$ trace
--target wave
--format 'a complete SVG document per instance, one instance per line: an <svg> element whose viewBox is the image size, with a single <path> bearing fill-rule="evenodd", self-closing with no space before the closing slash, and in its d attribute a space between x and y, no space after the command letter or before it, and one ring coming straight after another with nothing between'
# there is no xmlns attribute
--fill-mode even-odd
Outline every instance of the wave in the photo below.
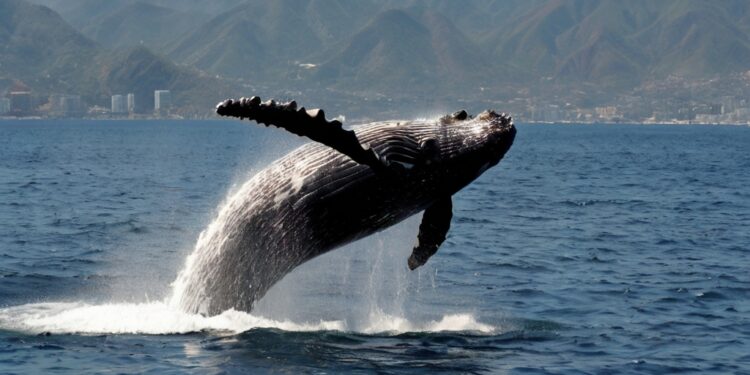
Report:
<svg viewBox="0 0 750 375"><path fill-rule="evenodd" d="M494 334L498 331L497 327L479 322L472 314L448 314L437 320L422 322L411 321L407 318L386 314L380 311L371 312L368 322L361 327L352 330L345 320L323 320L316 322L295 322L287 320L276 320L231 309L215 316L208 317L198 314L187 313L164 302L91 304L80 302L50 302L22 305L0 309L0 329L35 334L43 333L62 334L143 334L152 335L183 334L208 331L235 334L258 328L269 328L295 332L326 331L353 332L367 334L398 334L416 332L470 332L476 334Z"/></svg>
<svg viewBox="0 0 750 375"><path fill-rule="evenodd" d="M370 319L361 330L360 333L371 334L397 334L419 332L467 332L483 334L493 334L497 333L498 329L491 325L478 322L472 314L465 313L444 315L441 319L422 323L411 321L403 317L391 315L378 310L370 314Z"/></svg>

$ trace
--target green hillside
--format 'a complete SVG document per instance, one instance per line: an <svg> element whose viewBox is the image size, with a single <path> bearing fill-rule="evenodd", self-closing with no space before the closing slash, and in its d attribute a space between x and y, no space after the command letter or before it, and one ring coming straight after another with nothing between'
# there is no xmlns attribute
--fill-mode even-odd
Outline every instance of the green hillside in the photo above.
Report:
<svg viewBox="0 0 750 375"><path fill-rule="evenodd" d="M345 0L222 0L210 3L193 0L32 0L57 9L68 22L50 10L17 0L0 0L0 78L19 79L32 87L59 92L81 92L93 103L106 103L107 94L140 85L126 81L141 67L150 66L138 80L176 86L197 82L217 92L227 87L216 75L255 91L337 95L346 103L366 97L381 98L388 96L485 98L510 101L523 108L532 108L531 98L550 95L573 106L598 106L610 102L615 95L663 81L726 79L750 70L750 1L742 0L478 0L462 2L450 0L366 0L354 2ZM199 92L185 86L185 92Z"/></svg>
<svg viewBox="0 0 750 375"><path fill-rule="evenodd" d="M441 89L462 92L470 91L475 87L499 82L502 65L492 61L445 17L439 13L428 11L416 17L402 10L391 10L381 13L358 33L353 36L347 46L322 65L318 77L341 88L376 89L388 92Z"/></svg>
<svg viewBox="0 0 750 375"><path fill-rule="evenodd" d="M56 12L75 28L80 31L89 25L97 23L100 19L125 6L134 0L108 0L104 1L100 0L27 0L30 2L48 7Z"/></svg>
<svg viewBox="0 0 750 375"><path fill-rule="evenodd" d="M746 27L741 27L737 16L724 6L731 2L665 0L660 1L634 0L626 2L614 0L555 0L546 2L525 15L515 27L508 31L498 30L484 40L484 45L494 50L496 56L510 56L516 66L526 66L535 74L554 78L561 81L588 81L603 84L637 83L642 79L664 77L670 74L681 74L696 77L747 70L750 53L750 45ZM732 2L737 13L746 15L750 6L748 2Z"/></svg>
<svg viewBox="0 0 750 375"><path fill-rule="evenodd" d="M215 19L204 25L183 39L172 48L169 56L173 59L192 66L230 77L253 77L255 72L261 72L271 61L265 46L262 42L262 36L257 33L258 27L254 22L239 16L235 21L226 21L222 19Z"/></svg>
<svg viewBox="0 0 750 375"><path fill-rule="evenodd" d="M0 77L20 79L31 87L43 87L63 92L77 89L81 85L90 85L91 79L79 79L85 77L90 65L88 62L94 59L98 52L98 48L95 43L84 37L69 25L56 13L45 7L34 5L18 0L0 0Z"/></svg>
<svg viewBox="0 0 750 375"><path fill-rule="evenodd" d="M248 1L213 18L175 42L169 52L171 58L224 76L249 79L253 81L276 82L296 79L300 64L318 63L348 37L360 22L366 22L368 5L348 1L290 0L270 2L269 1Z"/></svg>
<svg viewBox="0 0 750 375"><path fill-rule="evenodd" d="M172 43L174 39L193 30L196 24L200 24L204 15L179 11L139 1L127 4L89 22L81 29L82 33L107 48L128 47L144 45L150 48L162 49Z"/></svg>
<svg viewBox="0 0 750 375"><path fill-rule="evenodd" d="M456 87L460 90L486 85L516 83L592 84L606 88L634 87L644 80L659 79L674 74L697 77L745 71L750 57L750 2L743 0L630 0L479 0L463 2L448 0L365 1L323 0L225 0L210 3L158 0L149 3L130 0L100 2L93 0L34 0L55 6L88 36L105 46L143 45L157 47L173 60L216 74L270 87L333 87L340 90L403 90L399 86L419 90Z"/></svg>
<svg viewBox="0 0 750 375"><path fill-rule="evenodd" d="M38 95L67 94L80 95L86 104L109 107L111 94L136 93L139 109L148 112L153 108L153 89L172 89L177 113L209 113L214 103L237 90L229 90L229 85L193 69L179 66L143 47L114 51L105 49L77 32L57 14L48 8L17 0L0 0L0 43L2 50L0 57L0 79L21 83Z"/></svg>

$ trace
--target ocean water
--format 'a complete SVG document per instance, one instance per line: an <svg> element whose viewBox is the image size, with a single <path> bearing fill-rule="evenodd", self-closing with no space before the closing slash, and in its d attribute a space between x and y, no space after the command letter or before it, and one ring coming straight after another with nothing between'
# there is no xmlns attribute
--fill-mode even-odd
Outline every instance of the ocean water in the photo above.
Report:
<svg viewBox="0 0 750 375"><path fill-rule="evenodd" d="M237 373L473 373L554 374L685 373L750 374L750 127L697 126L519 125L516 141L505 160L454 197L454 218L447 242L421 270L409 272L405 263L416 237L419 217L320 257L295 270L271 290L252 314L232 310L213 317L186 314L167 304L173 282L203 229L210 223L229 194L262 167L304 141L300 138L246 122L214 121L0 121L0 373Z"/></svg>

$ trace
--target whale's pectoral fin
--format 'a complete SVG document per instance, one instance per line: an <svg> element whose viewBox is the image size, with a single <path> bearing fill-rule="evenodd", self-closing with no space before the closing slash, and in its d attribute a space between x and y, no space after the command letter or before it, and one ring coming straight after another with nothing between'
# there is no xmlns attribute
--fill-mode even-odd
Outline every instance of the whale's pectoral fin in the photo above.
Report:
<svg viewBox="0 0 750 375"><path fill-rule="evenodd" d="M263 103L259 97L255 96L238 100L228 99L218 104L216 108L217 114L221 115L253 120L261 124L272 125L286 130L297 135L305 137L328 146L349 157L357 163L368 165L376 169L383 168L383 163L373 150L363 147L353 131L342 128L342 122L335 120L327 122L323 110L317 109L307 110L303 107L298 109L296 102L292 101L287 103L277 103L272 100Z"/></svg>
<svg viewBox="0 0 750 375"><path fill-rule="evenodd" d="M450 195L435 202L424 211L422 221L420 225L417 243L413 249L412 253L408 260L408 266L411 271L422 265L434 254L445 239L450 226L450 222L452 217L452 201Z"/></svg>

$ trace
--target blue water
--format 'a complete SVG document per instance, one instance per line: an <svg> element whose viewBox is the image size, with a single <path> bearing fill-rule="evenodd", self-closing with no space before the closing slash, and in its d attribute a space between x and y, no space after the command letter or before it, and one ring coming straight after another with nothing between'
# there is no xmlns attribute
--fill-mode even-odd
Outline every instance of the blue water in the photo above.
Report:
<svg viewBox="0 0 750 375"><path fill-rule="evenodd" d="M231 311L213 318L184 314L165 304L171 285L202 230L210 223L228 195L257 170L302 142L299 138L244 122L90 121L0 121L0 373L298 373L691 373L750 374L750 127L520 125L516 142L504 161L454 197L454 221L447 241L425 267L410 273L405 265L417 232L418 218L306 263L274 287L252 314Z"/></svg>

